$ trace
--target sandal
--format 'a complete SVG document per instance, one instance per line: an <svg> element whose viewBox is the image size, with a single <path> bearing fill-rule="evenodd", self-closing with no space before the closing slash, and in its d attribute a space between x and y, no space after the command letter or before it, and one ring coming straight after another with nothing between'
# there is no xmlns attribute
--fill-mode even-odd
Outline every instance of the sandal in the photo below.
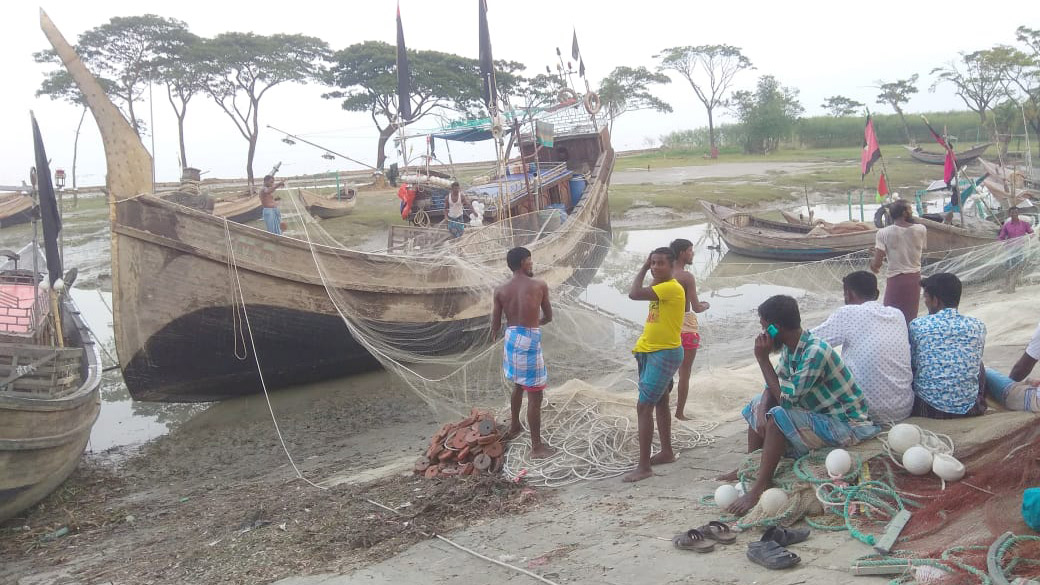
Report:
<svg viewBox="0 0 1040 585"><path fill-rule="evenodd" d="M750 543L746 554L748 559L755 563L770 569L777 570L789 568L798 564L802 560L798 555L789 551L774 541L771 540L767 541L757 541Z"/></svg>
<svg viewBox="0 0 1040 585"><path fill-rule="evenodd" d="M706 524L697 528L697 530L704 534L708 538L725 545L732 544L736 541L736 534L732 532L730 528L727 524L713 520Z"/></svg>
<svg viewBox="0 0 1040 585"><path fill-rule="evenodd" d="M764 533L761 539L763 541L773 541L783 547L802 542L808 539L810 533L810 529L799 529L787 528L777 525L768 528Z"/></svg>
<svg viewBox="0 0 1040 585"><path fill-rule="evenodd" d="M715 548L715 543L706 539L704 534L699 529L690 529L684 533L680 533L673 537L672 541L675 547L681 550L691 550L697 552L704 553L711 552Z"/></svg>

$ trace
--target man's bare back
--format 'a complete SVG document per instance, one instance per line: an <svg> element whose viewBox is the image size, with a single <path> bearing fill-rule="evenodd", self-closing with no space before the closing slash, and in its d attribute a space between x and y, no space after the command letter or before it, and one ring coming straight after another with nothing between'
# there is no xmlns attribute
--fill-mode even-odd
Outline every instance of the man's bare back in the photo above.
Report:
<svg viewBox="0 0 1040 585"><path fill-rule="evenodd" d="M551 320L552 312L549 302L549 294L547 285L544 281L521 274L514 274L513 278L496 290L495 295L495 302L496 308L506 315L507 326L518 326L530 328L537 328ZM497 334L497 322L494 326Z"/></svg>

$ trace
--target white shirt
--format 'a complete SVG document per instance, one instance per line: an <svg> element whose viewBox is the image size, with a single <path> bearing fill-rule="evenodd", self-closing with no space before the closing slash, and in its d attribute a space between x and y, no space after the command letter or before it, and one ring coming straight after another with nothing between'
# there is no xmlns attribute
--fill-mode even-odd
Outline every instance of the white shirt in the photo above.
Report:
<svg viewBox="0 0 1040 585"><path fill-rule="evenodd" d="M842 358L866 397L870 419L878 423L895 423L910 416L914 400L911 355L907 325L903 314L899 309L884 306L875 300L858 305L846 305L838 309L823 323L811 331L833 346L842 346Z"/></svg>
<svg viewBox="0 0 1040 585"><path fill-rule="evenodd" d="M922 224L916 223L905 227L894 224L881 229L877 232L875 245L876 249L885 252L888 263L887 276L891 277L907 273L919 273L921 269L923 251L926 247L927 229Z"/></svg>
<svg viewBox="0 0 1040 585"><path fill-rule="evenodd" d="M1035 360L1040 360L1040 324L1034 333L1025 351L1027 355Z"/></svg>

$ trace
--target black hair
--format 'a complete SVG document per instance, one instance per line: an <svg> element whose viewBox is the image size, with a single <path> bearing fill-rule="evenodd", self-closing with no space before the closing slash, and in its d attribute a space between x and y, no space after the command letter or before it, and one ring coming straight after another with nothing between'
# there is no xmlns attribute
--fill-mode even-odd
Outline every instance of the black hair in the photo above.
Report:
<svg viewBox="0 0 1040 585"><path fill-rule="evenodd" d="M1008 211L1009 211L1010 214L1010 211L1020 211L1020 209L1017 205L1015 206L1011 206Z"/></svg>
<svg viewBox="0 0 1040 585"><path fill-rule="evenodd" d="M891 204L889 210L893 223L896 219L905 218L908 222L912 223L913 221L912 217L906 217L907 213L912 211L911 204L906 200L900 199Z"/></svg>
<svg viewBox="0 0 1040 585"><path fill-rule="evenodd" d="M458 181L453 181L450 186L453 187L460 187L460 185Z"/></svg>
<svg viewBox="0 0 1040 585"><path fill-rule="evenodd" d="M693 243L686 239L679 238L672 241L669 247L670 247L676 257L680 254L693 247Z"/></svg>
<svg viewBox="0 0 1040 585"><path fill-rule="evenodd" d="M507 252L506 259L507 265L510 270L515 272L520 269L523 261L531 256L531 252L527 249L523 247L515 247Z"/></svg>
<svg viewBox="0 0 1040 585"><path fill-rule="evenodd" d="M940 301L944 308L958 308L962 293L962 286L961 282L957 276L951 273L938 273L922 279L920 284L926 293Z"/></svg>
<svg viewBox="0 0 1040 585"><path fill-rule="evenodd" d="M793 330L801 327L800 314L797 302L793 297L786 295L776 295L769 298L758 306L758 315L766 322L787 330Z"/></svg>
<svg viewBox="0 0 1040 585"><path fill-rule="evenodd" d="M660 247L652 251L651 255L662 255L668 258L671 263L674 263L676 259L676 255L671 247Z"/></svg>
<svg viewBox="0 0 1040 585"><path fill-rule="evenodd" d="M271 175L269 174L264 176L263 180L272 179L272 180L274 179L274 175Z"/></svg>
<svg viewBox="0 0 1040 585"><path fill-rule="evenodd" d="M865 271L855 271L845 276L842 281L845 288L853 292L859 297L868 301L876 300L879 296L876 277L873 273Z"/></svg>

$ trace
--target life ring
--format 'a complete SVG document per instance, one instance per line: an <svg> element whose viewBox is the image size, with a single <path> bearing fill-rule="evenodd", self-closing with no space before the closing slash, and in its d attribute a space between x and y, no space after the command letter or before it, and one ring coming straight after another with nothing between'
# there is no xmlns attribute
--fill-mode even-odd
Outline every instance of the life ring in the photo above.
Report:
<svg viewBox="0 0 1040 585"><path fill-rule="evenodd" d="M593 115L597 114L601 110L602 104L600 99L596 93L591 91L584 96L584 104L585 108L589 114Z"/></svg>
<svg viewBox="0 0 1040 585"><path fill-rule="evenodd" d="M874 217L874 225L879 229L891 224L892 220L889 210L890 204L883 204L876 210Z"/></svg>
<svg viewBox="0 0 1040 585"><path fill-rule="evenodd" d="M572 102L577 100L577 95L572 89L568 88L562 88L558 93L558 99L560 103Z"/></svg>

